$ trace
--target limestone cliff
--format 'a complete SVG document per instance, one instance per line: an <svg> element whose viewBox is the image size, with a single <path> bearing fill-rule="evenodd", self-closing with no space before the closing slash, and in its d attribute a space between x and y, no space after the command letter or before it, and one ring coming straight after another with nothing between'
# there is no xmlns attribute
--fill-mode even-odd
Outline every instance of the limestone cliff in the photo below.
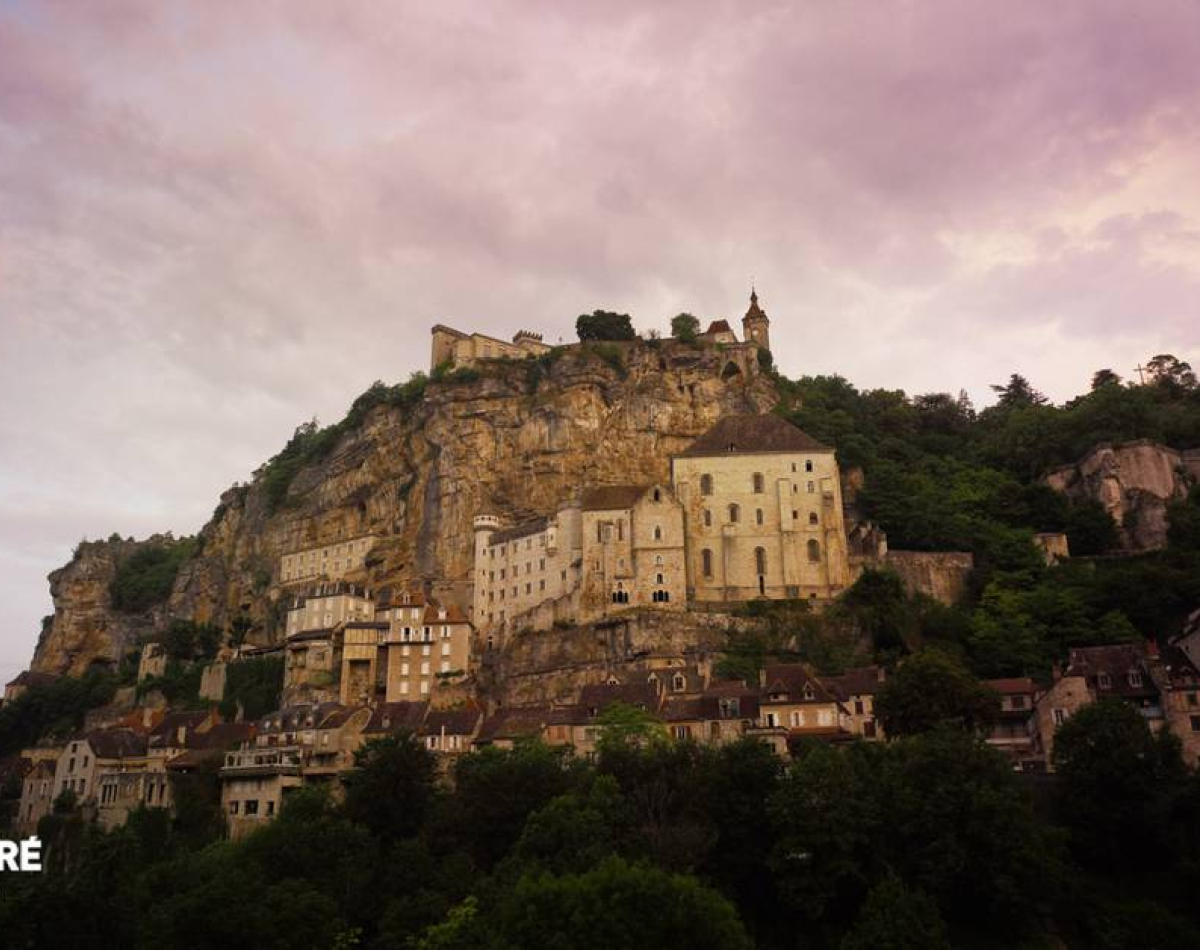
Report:
<svg viewBox="0 0 1200 950"><path fill-rule="evenodd" d="M250 485L229 489L200 535L200 553L182 567L167 605L153 616L132 621L112 613L106 591L119 559L130 553L120 546L86 545L71 563L50 576L57 612L35 655L34 668L55 672L79 672L94 660L113 663L145 630L176 616L228 626L237 618L251 622L250 642L267 643L281 638L282 590L278 562L283 553L368 534L379 537L357 578L369 584L429 584L434 593L465 605L472 550L472 517L484 509L515 520L548 513L589 485L667 480L670 457L728 412L768 410L778 400L772 379L761 371L753 348L682 345L669 340L566 348L538 361L484 361L471 371L433 382L410 408L376 406L321 459L301 469L273 511L261 469Z"/></svg>
<svg viewBox="0 0 1200 950"><path fill-rule="evenodd" d="M1123 548L1132 551L1156 550L1165 547L1168 527L1167 507L1171 502L1186 497L1190 487L1200 481L1200 450L1180 451L1146 440L1119 444L1100 444L1075 463L1055 469L1045 476L1046 484L1070 497L1095 499L1104 506L1118 526Z"/></svg>
<svg viewBox="0 0 1200 950"><path fill-rule="evenodd" d="M81 542L69 563L49 575L51 597L55 609L38 642L31 668L40 672L80 675L94 662L112 664L118 662L125 651L136 642L141 634L154 628L157 618L152 614L129 616L113 610L108 589L121 561L142 546L137 542L115 538L108 541Z"/></svg>

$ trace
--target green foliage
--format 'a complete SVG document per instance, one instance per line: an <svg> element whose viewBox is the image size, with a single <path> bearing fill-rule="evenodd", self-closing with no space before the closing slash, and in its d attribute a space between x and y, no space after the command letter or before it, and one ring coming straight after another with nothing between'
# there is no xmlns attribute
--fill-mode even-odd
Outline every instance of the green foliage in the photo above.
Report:
<svg viewBox="0 0 1200 950"><path fill-rule="evenodd" d="M205 705L200 701L199 692L203 669L203 664L171 658L167 660L162 676L149 676L138 683L136 694L139 699L156 690L162 693L170 705L190 709L195 709Z"/></svg>
<svg viewBox="0 0 1200 950"><path fill-rule="evenodd" d="M672 337L682 342L689 343L694 342L699 334L701 325L699 319L689 313L683 312L672 318L670 324Z"/></svg>
<svg viewBox="0 0 1200 950"><path fill-rule="evenodd" d="M1080 709L1056 732L1053 750L1054 765L1059 775L1064 824L1071 830L1074 845L1087 860L1103 865L1154 860L1154 855L1166 850L1171 832L1165 821L1170 800L1182 790L1186 775L1177 738L1166 731L1154 736L1141 713L1117 698L1106 698Z"/></svg>
<svg viewBox="0 0 1200 950"><path fill-rule="evenodd" d="M81 678L63 677L49 684L30 687L16 699L0 707L0 759L13 754L44 736L64 736L79 730L88 711L111 702L117 686L117 677L111 672L98 667L90 670Z"/></svg>
<svg viewBox="0 0 1200 950"><path fill-rule="evenodd" d="M409 733L401 733L369 741L355 752L355 769L345 777L346 795L345 810L348 817L366 827L381 841L390 842L413 835L423 824L434 797L434 781L437 767L434 757L415 736Z"/></svg>
<svg viewBox="0 0 1200 950"><path fill-rule="evenodd" d="M226 665L226 676L220 711L223 718L231 721L240 710L245 720L257 720L279 707L284 677L284 661L282 656L264 656L236 660Z"/></svg>
<svg viewBox="0 0 1200 950"><path fill-rule="evenodd" d="M205 660L215 657L221 641L221 631L213 625L186 620L175 619L171 622L162 638L162 644L167 656L180 661Z"/></svg>
<svg viewBox="0 0 1200 950"><path fill-rule="evenodd" d="M555 877L548 874L523 878L501 899L493 911L477 921L482 933L492 934L490 946L540 950L625 950L630 947L681 947L735 950L752 946L733 906L720 895L688 876L670 874L656 868L634 865L614 856L587 873Z"/></svg>
<svg viewBox="0 0 1200 950"><path fill-rule="evenodd" d="M619 378L625 378L628 372L620 348L612 344L600 343L593 343L586 346L586 352L596 357L612 369Z"/></svg>
<svg viewBox="0 0 1200 950"><path fill-rule="evenodd" d="M596 310L589 314L581 314L576 321L576 329L578 337L581 341L631 341L637 338L629 315L603 310Z"/></svg>
<svg viewBox="0 0 1200 950"><path fill-rule="evenodd" d="M912 736L947 727L974 733L994 723L999 713L999 697L976 679L961 663L939 650L927 649L911 655L887 678L875 700L875 713L888 737Z"/></svg>
<svg viewBox="0 0 1200 950"><path fill-rule="evenodd" d="M666 730L661 721L643 708L620 702L614 702L599 712L595 721L600 733L596 748L603 754L622 746L631 745L639 746L666 739Z"/></svg>
<svg viewBox="0 0 1200 950"><path fill-rule="evenodd" d="M197 540L193 536L175 541L147 542L120 562L108 589L113 609L127 613L138 613L164 602L171 593L180 567L196 553Z"/></svg>
<svg viewBox="0 0 1200 950"><path fill-rule="evenodd" d="M841 950L949 950L950 946L943 920L935 902L920 890L907 887L899 877L890 873L869 892L857 921L840 944Z"/></svg>

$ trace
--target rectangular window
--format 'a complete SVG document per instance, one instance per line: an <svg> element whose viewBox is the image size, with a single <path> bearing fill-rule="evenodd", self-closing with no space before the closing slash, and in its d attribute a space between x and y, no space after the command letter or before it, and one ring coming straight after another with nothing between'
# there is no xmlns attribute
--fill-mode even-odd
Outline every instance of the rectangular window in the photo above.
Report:
<svg viewBox="0 0 1200 950"><path fill-rule="evenodd" d="M247 800L245 803L245 815L258 815L258 800Z"/></svg>
<svg viewBox="0 0 1200 950"><path fill-rule="evenodd" d="M1191 728L1193 732L1200 732L1200 715L1192 715L1190 718Z"/></svg>
<svg viewBox="0 0 1200 950"><path fill-rule="evenodd" d="M1065 710L1060 708L1055 708L1053 711L1053 721L1056 726L1060 726L1065 722L1066 716Z"/></svg>
<svg viewBox="0 0 1200 950"><path fill-rule="evenodd" d="M239 811L239 801L230 801L229 806L229 813L232 815L237 815Z"/></svg>
<svg viewBox="0 0 1200 950"><path fill-rule="evenodd" d="M428 675L430 671L430 663L427 661L421 663L421 675Z"/></svg>

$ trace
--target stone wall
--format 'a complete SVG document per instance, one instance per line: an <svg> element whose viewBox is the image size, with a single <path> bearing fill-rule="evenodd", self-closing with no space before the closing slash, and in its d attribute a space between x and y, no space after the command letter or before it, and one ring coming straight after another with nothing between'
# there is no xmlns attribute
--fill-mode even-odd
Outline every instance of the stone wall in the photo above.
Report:
<svg viewBox="0 0 1200 950"><path fill-rule="evenodd" d="M925 552L888 550L880 566L898 573L909 594L922 593L947 604L958 602L966 591L967 580L974 566L973 555L968 552Z"/></svg>

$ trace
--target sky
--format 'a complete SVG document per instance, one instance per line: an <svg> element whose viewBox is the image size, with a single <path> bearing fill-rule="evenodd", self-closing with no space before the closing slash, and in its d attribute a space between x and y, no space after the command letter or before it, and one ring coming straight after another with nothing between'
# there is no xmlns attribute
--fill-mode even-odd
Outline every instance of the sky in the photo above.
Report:
<svg viewBox="0 0 1200 950"><path fill-rule="evenodd" d="M630 312L638 329L665 329L673 313L739 318L752 280L769 315L775 360L788 375L840 373L859 386L970 393L983 406L991 384L1019 371L1057 402L1081 392L1101 366L1128 376L1145 358L1164 351L1200 363L1200 4L1187 0L932 2L885 0L421 3L240 0L236 3L0 0L0 603L0 683L26 666L50 601L45 576L84 538L198 530L230 483L243 481L309 417L332 423L374 379L395 382L428 365L429 327L438 322L507 336L524 327L568 342L577 314L599 308Z"/></svg>

